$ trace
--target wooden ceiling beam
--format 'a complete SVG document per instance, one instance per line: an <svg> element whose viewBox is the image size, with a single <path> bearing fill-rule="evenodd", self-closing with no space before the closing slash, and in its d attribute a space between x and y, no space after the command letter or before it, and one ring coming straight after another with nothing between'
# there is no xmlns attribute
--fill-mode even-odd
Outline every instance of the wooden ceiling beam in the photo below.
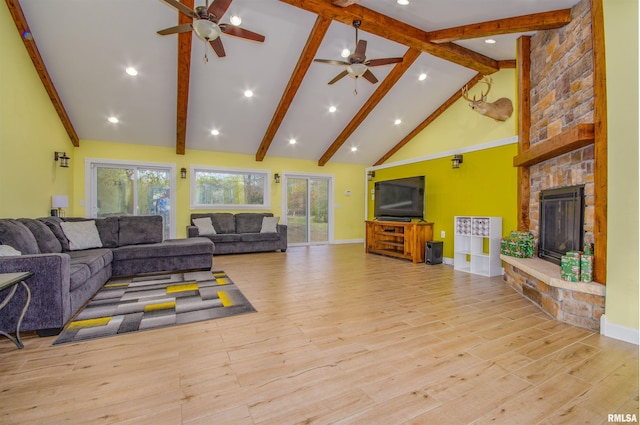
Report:
<svg viewBox="0 0 640 425"><path fill-rule="evenodd" d="M17 29L37 72L48 95L74 147L79 147L79 138L68 115L43 61L32 35L25 17L18 0L5 0Z"/></svg>
<svg viewBox="0 0 640 425"><path fill-rule="evenodd" d="M380 165L387 161L390 157L398 151L442 114L462 96L462 88L467 87L471 88L483 78L483 74L478 73L457 91L421 123L374 164L374 166Z"/></svg>
<svg viewBox="0 0 640 425"><path fill-rule="evenodd" d="M357 4L353 4L348 7L339 7L332 4L330 0L280 0L280 1L327 18L332 19L350 26L354 20L361 20L361 30L393 41L428 54L441 58L484 74L491 74L499 70L498 61L452 43L444 44L437 44L426 40L427 32L387 16L363 7Z"/></svg>
<svg viewBox="0 0 640 425"><path fill-rule="evenodd" d="M401 63L397 63L392 70L350 122L323 155L318 162L318 166L324 166L346 141L350 136L366 118L415 61L421 53L419 50L410 48L405 54Z"/></svg>
<svg viewBox="0 0 640 425"><path fill-rule="evenodd" d="M480 38L494 36L504 34L509 34L542 30L555 29L567 25L571 20L571 9L564 9L526 15L495 20L428 32L426 34L426 40L435 43L448 43L461 40Z"/></svg>
<svg viewBox="0 0 640 425"><path fill-rule="evenodd" d="M176 132L176 154L184 155L186 151L186 141L187 125L190 73L192 38L192 31L178 34L177 82ZM182 13L178 12L178 24L192 23L192 19ZM182 4L193 10L194 6L194 0L182 0Z"/></svg>
<svg viewBox="0 0 640 425"><path fill-rule="evenodd" d="M266 155L269 148L301 84L331 23L330 19L318 16L299 59L266 132L259 148L256 154L256 161L262 161Z"/></svg>

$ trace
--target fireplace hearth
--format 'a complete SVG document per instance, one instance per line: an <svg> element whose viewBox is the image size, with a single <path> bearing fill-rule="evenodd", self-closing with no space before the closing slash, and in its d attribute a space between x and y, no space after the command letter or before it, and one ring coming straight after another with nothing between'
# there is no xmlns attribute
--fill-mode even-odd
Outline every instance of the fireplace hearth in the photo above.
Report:
<svg viewBox="0 0 640 425"><path fill-rule="evenodd" d="M584 185L567 187L540 191L540 220L538 257L559 265L562 257L567 251L581 250L583 246L584 234L584 213L585 209L584 190Z"/></svg>

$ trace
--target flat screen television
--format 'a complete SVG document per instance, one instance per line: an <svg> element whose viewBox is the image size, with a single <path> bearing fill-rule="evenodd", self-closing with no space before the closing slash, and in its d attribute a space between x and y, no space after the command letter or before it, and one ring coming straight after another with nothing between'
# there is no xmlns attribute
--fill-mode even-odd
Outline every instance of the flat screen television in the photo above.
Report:
<svg viewBox="0 0 640 425"><path fill-rule="evenodd" d="M374 210L374 215L376 219L382 219L386 217L419 218L424 218L424 208L425 176L410 177L376 182L375 185Z"/></svg>

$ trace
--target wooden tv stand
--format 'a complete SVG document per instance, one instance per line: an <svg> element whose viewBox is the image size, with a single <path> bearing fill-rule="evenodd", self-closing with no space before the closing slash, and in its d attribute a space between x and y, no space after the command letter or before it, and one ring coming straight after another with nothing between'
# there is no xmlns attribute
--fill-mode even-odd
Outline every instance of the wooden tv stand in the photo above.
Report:
<svg viewBox="0 0 640 425"><path fill-rule="evenodd" d="M433 222L396 222L388 221L366 220L366 252L379 254L412 260L415 263L425 262L425 242L433 240Z"/></svg>

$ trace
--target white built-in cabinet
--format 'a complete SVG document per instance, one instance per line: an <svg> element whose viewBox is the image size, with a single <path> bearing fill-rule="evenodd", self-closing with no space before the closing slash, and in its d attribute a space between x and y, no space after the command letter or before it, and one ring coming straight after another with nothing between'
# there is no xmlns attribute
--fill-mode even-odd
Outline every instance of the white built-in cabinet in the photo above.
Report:
<svg viewBox="0 0 640 425"><path fill-rule="evenodd" d="M473 216L454 216L454 269L484 276L496 276L502 274L502 267L500 257L500 242L502 235L502 217Z"/></svg>

